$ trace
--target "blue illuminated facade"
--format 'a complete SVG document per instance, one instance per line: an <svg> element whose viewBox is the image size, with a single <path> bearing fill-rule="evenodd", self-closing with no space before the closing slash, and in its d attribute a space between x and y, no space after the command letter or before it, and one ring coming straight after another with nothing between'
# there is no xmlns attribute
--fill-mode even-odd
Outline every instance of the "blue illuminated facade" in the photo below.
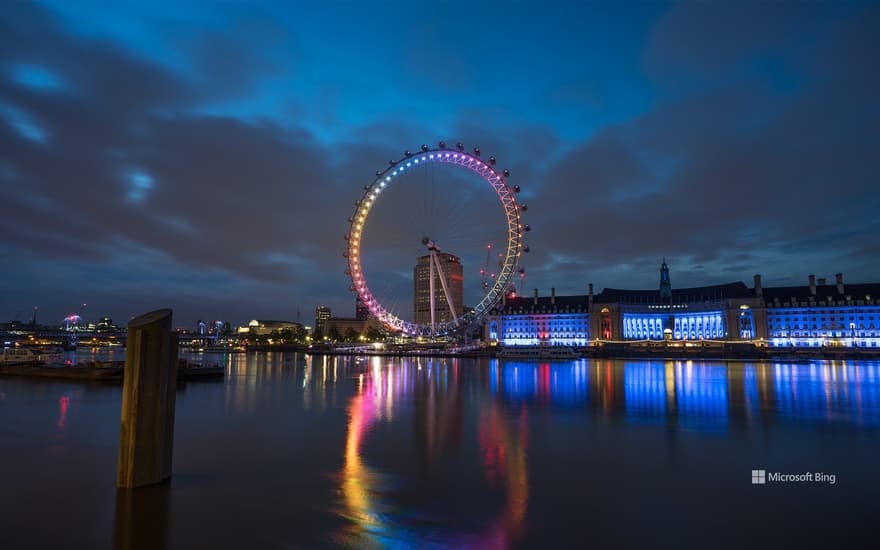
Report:
<svg viewBox="0 0 880 550"><path fill-rule="evenodd" d="M588 300L582 296L556 297L553 290L550 297L525 299L521 298L506 298L489 319L488 326L489 339L510 346L586 346L590 339L590 321Z"/></svg>
<svg viewBox="0 0 880 550"><path fill-rule="evenodd" d="M864 347L877 347L880 340L880 306L855 306L853 307L797 308L775 308L767 310L767 321L769 338L773 346L794 346L821 347L831 341L838 345Z"/></svg>
<svg viewBox="0 0 880 550"><path fill-rule="evenodd" d="M671 331L671 338L676 340L685 339L721 339L726 338L728 333L725 321L725 312L719 309L693 313L689 312L650 313L628 312L622 313L623 339L648 340L662 340L667 329Z"/></svg>
<svg viewBox="0 0 880 550"><path fill-rule="evenodd" d="M551 345L580 346L587 345L589 338L589 315L585 313L577 314L568 314L564 313L552 314L533 314L504 316L501 325L501 331L505 345Z"/></svg>
<svg viewBox="0 0 880 550"><path fill-rule="evenodd" d="M719 341L750 341L760 346L783 347L839 347L880 348L880 298L880 284L860 284L844 285L842 275L838 274L836 284L830 285L810 275L808 285L764 288L757 274L752 289L740 282L712 286L672 289L667 264L663 262L659 288L654 290L628 290L607 288L595 296L590 285L588 294L571 296L538 296L537 288L533 297L508 297L490 313L485 334L490 343L508 346L587 346L593 341Z"/></svg>
<svg viewBox="0 0 880 550"><path fill-rule="evenodd" d="M665 329L668 325L669 316L661 314L653 314L623 313L623 337L626 339L662 339Z"/></svg>
<svg viewBox="0 0 880 550"><path fill-rule="evenodd" d="M597 305L592 313L597 316L602 340L752 340L761 337L756 321L756 312L762 310L764 301L742 282L710 286L678 289L671 289L668 268L664 262L662 267L659 290L642 290L604 289L594 300Z"/></svg>
<svg viewBox="0 0 880 550"><path fill-rule="evenodd" d="M822 278L817 282L811 274L808 287L785 287L764 289L763 295L766 304L767 336L770 345L781 347L810 347L837 346L871 348L880 347L880 301L874 298L880 294L880 284L843 285L842 275L838 274L836 285L826 285Z"/></svg>
<svg viewBox="0 0 880 550"><path fill-rule="evenodd" d="M724 319L724 312L720 311L708 311L700 313L693 313L678 315L675 319L675 327L673 333L674 339L718 339L726 337L728 333L725 326Z"/></svg>

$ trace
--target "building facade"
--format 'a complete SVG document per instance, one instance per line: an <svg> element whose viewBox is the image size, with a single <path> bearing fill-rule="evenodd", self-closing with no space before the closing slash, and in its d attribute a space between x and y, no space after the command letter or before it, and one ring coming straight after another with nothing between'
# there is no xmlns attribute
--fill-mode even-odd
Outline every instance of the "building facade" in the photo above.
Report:
<svg viewBox="0 0 880 550"><path fill-rule="evenodd" d="M719 285L678 289L672 288L665 297L656 291L641 290L604 289L596 298L592 326L598 338L609 340L697 340L704 339L723 340L749 340L766 338L760 318L761 301L742 281Z"/></svg>
<svg viewBox="0 0 880 550"><path fill-rule="evenodd" d="M353 336L358 337L367 334L368 330L382 331L383 326L377 319L373 318L362 319L346 317L330 317L325 322L326 334L323 335L331 340L346 339Z"/></svg>
<svg viewBox="0 0 880 550"><path fill-rule="evenodd" d="M664 261L660 271L660 288L652 290L605 289L594 296L591 284L586 295L557 297L552 289L549 297L539 297L536 289L533 298L507 297L488 315L484 336L491 343L506 345L553 346L581 346L593 340L637 341L698 340L751 341L757 344L778 347L810 347L833 346L880 348L880 283L844 285L842 275L838 273L835 285L827 285L824 280L809 276L807 285L763 288L760 275L755 276L752 289L740 282L709 286L677 289L672 287L668 267Z"/></svg>
<svg viewBox="0 0 880 550"><path fill-rule="evenodd" d="M810 274L807 286L795 286L768 288L761 291L767 315L767 337L771 345L783 347L819 347L831 344L852 347L880 347L880 284L858 284L844 285L842 274L837 273L835 285L826 284L826 279L817 279Z"/></svg>
<svg viewBox="0 0 880 550"><path fill-rule="evenodd" d="M438 253L437 255L445 282L449 292L455 316L452 316L440 279L441 274L434 272L434 321L438 323L452 320L463 314L463 269L460 257L447 253ZM414 268L414 322L423 325L430 325L432 320L431 309L431 255L426 255L419 258Z"/></svg>
<svg viewBox="0 0 880 550"><path fill-rule="evenodd" d="M331 316L331 309L326 306L317 306L315 312L315 320L314 337L319 339L326 335L326 322Z"/></svg>
<svg viewBox="0 0 880 550"><path fill-rule="evenodd" d="M285 330L299 331L304 327L299 323L290 321L276 320L255 320L250 321L246 327L239 327L237 331L239 335L268 335Z"/></svg>
<svg viewBox="0 0 880 550"><path fill-rule="evenodd" d="M556 297L554 288L550 297L539 297L536 289L533 298L513 297L505 297L501 305L490 314L486 325L488 339L505 345L526 346L548 345L553 346L580 346L587 345L590 338L590 306L586 296L572 296Z"/></svg>

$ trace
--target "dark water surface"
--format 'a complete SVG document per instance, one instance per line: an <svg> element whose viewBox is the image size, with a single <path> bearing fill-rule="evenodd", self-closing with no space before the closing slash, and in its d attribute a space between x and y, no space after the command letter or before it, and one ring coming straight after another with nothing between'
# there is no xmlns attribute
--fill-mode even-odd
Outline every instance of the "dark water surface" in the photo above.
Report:
<svg viewBox="0 0 880 550"><path fill-rule="evenodd" d="M504 362L479 360L360 358L264 354L215 358L229 361L226 380L181 383L177 399L173 478L167 486L117 494L115 484L122 386L0 377L0 548L57 547L229 548L662 547L837 547L875 544L880 538L877 516L880 487L880 364L826 361L795 365L657 361ZM790 474L834 475L834 481L751 483L753 469Z"/></svg>

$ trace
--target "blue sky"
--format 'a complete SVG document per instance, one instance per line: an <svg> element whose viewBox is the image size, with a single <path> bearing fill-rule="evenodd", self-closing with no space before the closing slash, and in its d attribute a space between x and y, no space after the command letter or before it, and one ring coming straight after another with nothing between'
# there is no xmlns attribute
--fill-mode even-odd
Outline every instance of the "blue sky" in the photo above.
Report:
<svg viewBox="0 0 880 550"><path fill-rule="evenodd" d="M582 294L586 285L653 288L661 258L669 258L674 286L720 283L764 274L765 284L794 284L843 271L847 281L877 281L877 237L880 80L874 67L880 33L880 11L875 3L565 3L220 2L204 3L7 2L0 5L0 178L8 215L0 223L0 259L11 268L1 282L0 320L28 318L35 304L47 322L89 303L89 314L123 320L154 307L174 306L178 324L219 317L239 324L255 317L311 320L315 304L328 304L341 316L354 311L341 252L352 203L375 170L424 142L459 141L500 157L531 205L526 287ZM386 266L400 280L380 282L400 294L417 250L408 248ZM469 203L471 220L483 219L479 199ZM484 223L466 225L480 239Z"/></svg>

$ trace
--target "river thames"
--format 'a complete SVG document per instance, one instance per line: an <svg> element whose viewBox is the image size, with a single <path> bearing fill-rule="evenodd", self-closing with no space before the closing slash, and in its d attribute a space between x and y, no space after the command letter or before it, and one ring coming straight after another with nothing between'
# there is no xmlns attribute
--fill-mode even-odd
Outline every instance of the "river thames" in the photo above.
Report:
<svg viewBox="0 0 880 550"><path fill-rule="evenodd" d="M177 398L172 482L168 485L137 491L133 501L115 490L122 386L3 377L0 381L0 525L4 548L52 547L249 548L444 548L697 546L710 547L839 547L877 541L876 503L880 490L880 363L824 361L800 364L598 360L547 363L464 359L330 357L267 353L202 357L228 364L224 380L180 383ZM801 476L784 482L772 473ZM754 478L763 469L765 484Z"/></svg>

